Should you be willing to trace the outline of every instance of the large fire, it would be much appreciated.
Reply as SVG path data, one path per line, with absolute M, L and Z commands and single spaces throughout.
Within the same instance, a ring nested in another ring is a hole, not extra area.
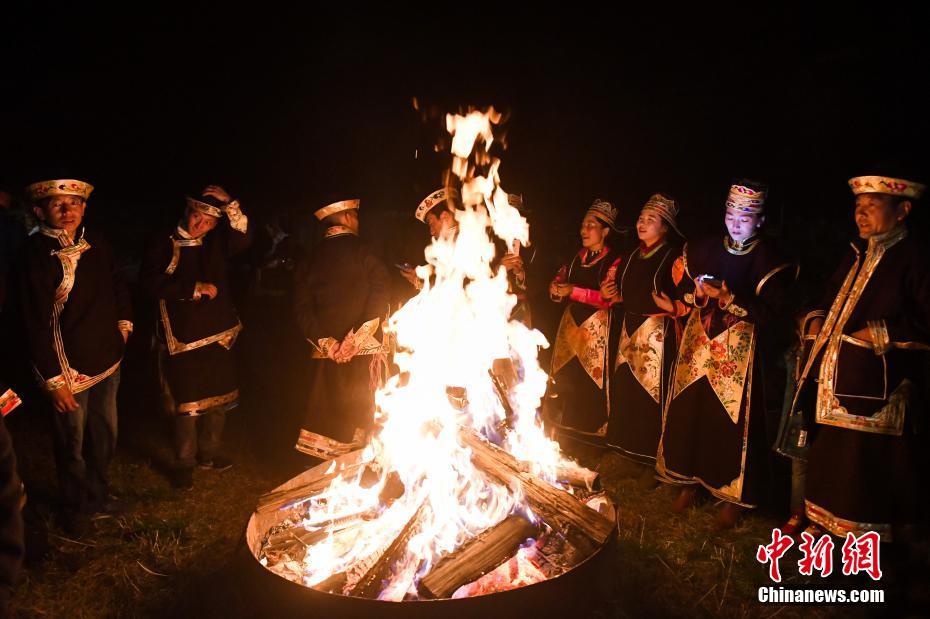
M 517 299 L 508 289 L 508 277 L 503 267 L 492 269 L 495 250 L 492 233 L 513 249 L 529 243 L 529 225 L 500 187 L 500 160 L 489 154 L 500 115 L 493 110 L 447 116 L 447 128 L 452 137 L 452 171 L 459 185 L 463 209 L 456 211 L 457 232 L 447 238 L 437 238 L 425 249 L 426 264 L 416 270 L 424 285 L 419 293 L 390 318 L 388 328 L 398 345 L 394 360 L 400 370 L 376 394 L 376 428 L 360 460 L 370 464 L 336 475 L 328 487 L 299 502 L 304 518 L 296 525 L 317 535 L 298 565 L 290 565 L 287 570 L 299 573 L 304 585 L 314 587 L 338 574 L 347 574 L 342 592 L 348 593 L 352 584 L 414 520 L 417 524 L 397 556 L 389 578 L 380 584 L 379 600 L 400 600 L 418 597 L 418 583 L 442 557 L 515 513 L 539 522 L 518 486 L 506 486 L 477 468 L 462 433 L 470 430 L 511 453 L 533 475 L 557 485 L 559 470 L 578 466 L 562 457 L 557 443 L 547 437 L 537 414 L 548 378 L 537 362 L 538 349 L 549 345 L 541 333 L 509 318 Z M 521 584 L 540 579 L 524 558 L 532 549 L 523 548 L 497 571 L 518 570 Z M 506 367 L 508 380 L 494 380 Z M 334 461 L 329 472 L 339 473 L 339 465 Z M 464 394 L 457 402 L 449 393 Z

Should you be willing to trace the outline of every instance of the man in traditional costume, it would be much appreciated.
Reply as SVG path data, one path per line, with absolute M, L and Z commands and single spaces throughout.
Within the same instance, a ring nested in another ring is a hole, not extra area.
M 368 244 L 358 238 L 360 200 L 342 200 L 317 210 L 314 216 L 325 225 L 324 239 L 297 268 L 294 293 L 296 318 L 302 333 L 312 348 L 313 365 L 309 382 L 310 391 L 307 415 L 295 446 L 298 451 L 323 459 L 329 459 L 360 447 L 373 426 L 374 394 L 384 369 L 386 352 L 381 341 L 381 325 L 388 312 L 390 299 L 390 281 L 387 269 Z
M 655 485 L 654 466 L 662 425 L 662 412 L 667 398 L 672 364 L 677 352 L 677 335 L 676 320 L 688 313 L 689 309 L 683 302 L 672 300 L 683 276 L 680 245 L 670 241 L 669 236 L 682 236 L 677 227 L 678 207 L 673 199 L 662 194 L 654 194 L 643 207 L 635 227 L 640 243 L 617 271 L 616 279 L 606 281 L 601 289 L 603 297 L 615 302 L 613 319 L 620 327 L 620 340 L 612 360 L 610 387 L 610 417 L 607 430 L 607 444 L 624 457 L 648 466 L 641 479 L 644 486 Z
M 36 375 L 49 398 L 54 436 L 54 446 L 65 528 L 76 535 L 85 531 L 92 514 L 116 511 L 120 506 L 109 494 L 107 470 L 115 450 L 117 434 L 117 393 L 123 349 L 133 327 L 128 289 L 118 275 L 112 251 L 101 235 L 82 224 L 87 200 L 94 187 L 80 180 L 65 179 L 39 182 L 28 186 L 27 193 L 41 222 L 39 233 L 32 235 L 25 245 L 20 300 L 30 356 Z
M 878 531 L 883 542 L 912 540 L 917 524 L 926 527 L 930 511 L 925 484 L 930 468 L 927 457 L 928 441 L 926 400 L 919 397 L 926 389 L 928 353 L 930 349 L 930 253 L 908 233 L 905 221 L 925 187 L 917 182 L 875 175 L 855 177 L 848 182 L 855 197 L 855 220 L 859 234 L 826 289 L 826 296 L 806 317 L 802 332 L 815 338 L 803 367 L 793 407 L 813 414 L 815 423 L 810 425 L 805 495 L 806 516 L 815 524 L 837 536 Z
M 172 229 L 157 233 L 148 246 L 140 275 L 142 288 L 158 305 L 157 342 L 164 409 L 175 417 L 175 466 L 172 471 L 172 483 L 180 489 L 191 489 L 193 467 L 223 471 L 231 466 L 231 461 L 219 455 L 226 412 L 237 406 L 239 397 L 232 348 L 242 327 L 233 303 L 228 267 L 232 256 L 246 249 L 252 240 L 248 220 L 237 202 L 220 186 L 210 185 L 197 196 L 188 196 L 184 216 Z M 200 435 L 198 440 L 198 418 L 200 422 Z
M 455 218 L 456 200 L 460 197 L 456 188 L 440 188 L 424 198 L 414 212 L 416 219 L 427 225 L 433 239 L 447 239 L 456 237 L 458 226 Z M 522 258 L 519 253 L 519 247 L 505 248 L 505 242 L 491 232 L 490 237 L 495 246 L 495 257 L 491 264 L 493 271 L 502 266 L 507 270 L 509 291 L 517 297 L 517 302 L 510 317 L 531 327 L 531 315 L 527 297 L 526 275 Z M 405 265 L 400 274 L 418 290 L 422 288 L 423 282 L 416 274 L 414 266 Z M 522 196 L 515 194 L 507 194 L 508 204 L 519 210 L 524 209 Z
M 685 244 L 680 266 L 686 276 L 680 291 L 681 300 L 693 308 L 683 333 L 673 374 L 657 459 L 657 470 L 662 480 L 683 486 L 674 508 L 679 512 L 694 502 L 698 485 L 725 502 L 717 520 L 721 527 L 734 527 L 742 508 L 754 507 L 763 496 L 769 481 L 768 453 L 771 442 L 767 439 L 763 382 L 763 342 L 778 319 L 787 297 L 786 292 L 797 276 L 797 266 L 784 260 L 758 233 L 764 219 L 765 189 L 747 182 L 732 184 L 726 203 L 726 234 Z
M 560 438 L 602 447 L 606 432 L 609 409 L 608 353 L 610 334 L 610 301 L 601 297 L 600 288 L 605 279 L 614 279 L 621 258 L 607 243 L 609 234 L 615 225 L 617 210 L 608 202 L 598 199 L 586 211 L 580 230 L 582 249 L 558 271 L 549 288 L 551 300 L 566 304 L 556 337 L 550 370 L 550 389 L 545 404 L 546 421 Z

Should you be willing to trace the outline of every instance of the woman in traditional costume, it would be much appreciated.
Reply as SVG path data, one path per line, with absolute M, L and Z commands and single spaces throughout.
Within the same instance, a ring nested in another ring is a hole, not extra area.
M 608 237 L 615 224 L 617 210 L 608 201 L 596 200 L 585 214 L 580 231 L 582 248 L 568 263 L 562 266 L 549 286 L 550 297 L 554 302 L 566 304 L 557 334 L 550 369 L 550 389 L 546 404 L 547 421 L 558 437 L 595 445 L 603 445 L 608 415 L 608 376 L 607 367 L 610 327 L 610 301 L 601 297 L 600 288 L 605 279 L 613 279 L 620 261 L 619 256 L 607 243 Z
M 689 309 L 683 302 L 671 300 L 683 276 L 680 245 L 670 241 L 669 237 L 682 236 L 676 222 L 678 207 L 673 199 L 662 194 L 655 194 L 643 206 L 636 225 L 639 245 L 617 270 L 616 278 L 605 282 L 601 290 L 602 296 L 614 302 L 614 320 L 619 326 L 619 343 L 615 348 L 611 363 L 610 393 L 610 416 L 607 431 L 607 444 L 624 457 L 648 466 L 641 478 L 643 485 L 655 485 L 654 468 L 657 449 L 662 427 L 662 412 L 668 393 L 671 366 L 677 352 L 676 319 L 688 313 Z
M 657 460 L 657 470 L 663 480 L 683 486 L 674 508 L 679 512 L 694 502 L 699 485 L 724 502 L 717 524 L 726 528 L 734 526 L 742 510 L 756 506 L 769 480 L 768 457 L 762 372 L 762 340 L 772 334 L 797 272 L 796 265 L 786 261 L 758 234 L 763 221 L 764 189 L 743 181 L 731 186 L 726 205 L 725 223 L 728 233 L 685 244 L 681 260 L 684 275 L 681 299 L 693 308 L 685 327 L 674 368 Z

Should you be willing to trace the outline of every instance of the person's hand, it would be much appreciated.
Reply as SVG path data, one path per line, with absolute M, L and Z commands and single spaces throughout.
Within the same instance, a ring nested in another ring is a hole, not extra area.
M 211 300 L 216 298 L 218 294 L 218 290 L 214 284 L 208 282 L 200 284 L 200 292 L 202 296 L 208 296 Z
M 824 318 L 818 317 L 813 319 L 808 323 L 807 328 L 807 335 L 818 336 L 823 326 Z
M 346 363 L 352 359 L 358 352 L 358 347 L 353 338 L 351 339 L 347 337 L 340 345 L 338 351 L 335 355 L 334 359 L 336 362 L 341 364 Z
M 215 198 L 224 204 L 231 201 L 230 195 L 221 186 L 213 185 L 209 185 L 202 191 L 202 196 L 210 196 Z
M 416 273 L 415 267 L 409 267 L 401 270 L 400 273 L 404 279 L 408 281 L 410 284 L 416 288 L 419 288 L 420 284 L 420 279 Z
M 327 352 L 327 356 L 332 360 L 336 361 L 336 356 L 341 346 L 341 342 L 334 342 L 330 347 Z
M 664 311 L 670 313 L 674 313 L 675 306 L 669 296 L 664 293 L 660 292 L 658 294 L 654 291 L 652 294 L 652 298 L 655 305 Z
M 550 297 L 557 297 L 558 295 L 558 282 L 554 281 L 553 280 L 550 284 L 549 291 Z
M 714 286 L 705 281 L 701 282 L 701 286 L 705 295 L 710 298 L 723 300 L 725 302 L 729 300 L 732 296 L 732 295 L 727 286 L 725 281 L 721 282 L 721 286 L 719 287 Z
M 618 296 L 618 291 L 617 286 L 615 281 L 610 280 L 603 283 L 600 289 L 601 296 L 606 299 L 609 299 Z
M 49 396 L 56 411 L 60 413 L 66 413 L 76 411 L 79 407 L 70 389 L 66 384 L 53 391 L 49 392 Z
M 508 253 L 502 257 L 502 264 L 507 271 L 517 276 L 523 273 L 524 267 L 523 261 L 520 255 Z
M 557 294 L 561 297 L 566 297 L 570 295 L 574 289 L 574 285 L 569 283 L 557 283 L 556 286 Z

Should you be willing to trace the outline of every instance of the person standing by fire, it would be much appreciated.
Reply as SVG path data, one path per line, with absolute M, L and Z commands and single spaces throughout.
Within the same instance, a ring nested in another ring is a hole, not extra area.
M 117 435 L 117 392 L 124 346 L 133 329 L 129 290 L 118 275 L 110 246 L 93 228 L 82 225 L 87 200 L 94 187 L 80 180 L 65 179 L 37 182 L 26 189 L 40 223 L 40 231 L 29 238 L 24 248 L 20 295 L 21 313 L 35 375 L 46 392 L 52 421 L 56 465 L 62 504 L 63 527 L 74 535 L 82 535 L 89 527 L 91 515 L 116 513 L 123 507 L 109 494 L 108 467 L 115 451 Z
M 606 433 L 609 408 L 608 395 L 609 391 L 608 358 L 610 335 L 610 301 L 601 296 L 600 289 L 603 281 L 615 279 L 620 257 L 607 243 L 611 230 L 615 229 L 617 209 L 608 202 L 598 199 L 586 211 L 580 230 L 582 248 L 569 263 L 561 267 L 549 287 L 550 298 L 557 303 L 566 303 L 556 337 L 550 370 L 550 389 L 546 399 L 546 421 L 559 438 L 602 447 Z
M 644 205 L 635 226 L 640 243 L 617 272 L 617 278 L 607 280 L 601 288 L 602 296 L 614 302 L 615 320 L 619 326 L 620 340 L 612 360 L 610 387 L 610 417 L 607 430 L 607 444 L 621 455 L 635 462 L 649 465 L 641 477 L 641 484 L 648 487 L 655 484 L 655 458 L 661 433 L 663 408 L 667 397 L 672 364 L 677 352 L 679 326 L 675 321 L 688 313 L 689 309 L 683 302 L 672 300 L 684 274 L 680 260 L 681 246 L 670 241 L 669 236 L 683 238 L 676 224 L 678 207 L 673 199 L 662 194 L 654 194 Z
M 359 200 L 342 200 L 319 209 L 313 214 L 325 227 L 324 238 L 298 266 L 295 274 L 294 309 L 298 325 L 312 350 L 313 363 L 309 380 L 308 410 L 295 449 L 317 458 L 330 459 L 360 446 L 373 427 L 374 391 L 379 384 L 386 364 L 386 352 L 380 340 L 382 320 L 386 318 L 390 301 L 390 281 L 387 269 L 368 244 L 359 238 Z
M 876 531 L 884 542 L 918 542 L 930 515 L 930 505 L 924 485 L 930 470 L 927 459 L 926 373 L 930 348 L 930 258 L 924 244 L 909 234 L 905 221 L 926 187 L 922 184 L 889 176 L 869 175 L 848 180 L 855 199 L 854 219 L 860 233 L 826 288 L 824 297 L 805 318 L 802 332 L 815 338 L 803 368 L 792 406 L 812 416 L 804 497 L 807 517 L 816 525 L 838 536 Z
M 458 190 L 454 188 L 442 188 L 433 192 L 422 200 L 415 212 L 416 219 L 427 225 L 432 239 L 448 239 L 455 238 L 458 227 L 455 217 L 455 203 L 459 196 Z M 503 265 L 507 273 L 509 291 L 517 297 L 517 302 L 510 317 L 531 327 L 531 314 L 527 298 L 526 275 L 523 260 L 518 251 L 510 250 L 504 247 L 504 242 L 489 231 L 489 235 L 495 245 L 495 257 L 491 264 L 492 271 Z M 402 277 L 418 290 L 422 288 L 424 282 L 417 276 L 414 265 L 400 265 Z M 507 193 L 508 205 L 522 211 L 523 205 L 522 196 Z
M 233 464 L 219 454 L 226 413 L 238 404 L 239 394 L 231 349 L 242 327 L 233 303 L 228 270 L 230 258 L 248 247 L 251 241 L 250 223 L 238 204 L 221 186 L 209 185 L 197 197 L 187 196 L 185 214 L 173 229 L 158 233 L 151 241 L 141 268 L 140 281 L 144 292 L 159 305 L 156 333 L 163 406 L 175 418 L 175 466 L 171 473 L 172 484 L 181 490 L 193 488 L 193 467 L 215 470 L 226 470 Z M 224 215 L 227 223 L 216 229 Z M 200 422 L 200 436 L 198 440 L 198 418 Z
M 797 274 L 796 265 L 783 259 L 772 245 L 758 235 L 764 220 L 765 187 L 742 180 L 730 186 L 725 215 L 726 234 L 686 243 L 680 264 L 686 277 L 679 288 L 682 300 L 693 308 L 684 330 L 676 362 L 657 457 L 657 470 L 664 481 L 683 486 L 673 508 L 679 512 L 695 502 L 698 485 L 705 487 L 714 497 L 725 501 L 716 522 L 725 529 L 735 525 L 742 510 L 756 506 L 769 482 L 768 452 L 771 444 L 766 435 L 762 350 L 766 349 L 763 340 L 773 331 Z

